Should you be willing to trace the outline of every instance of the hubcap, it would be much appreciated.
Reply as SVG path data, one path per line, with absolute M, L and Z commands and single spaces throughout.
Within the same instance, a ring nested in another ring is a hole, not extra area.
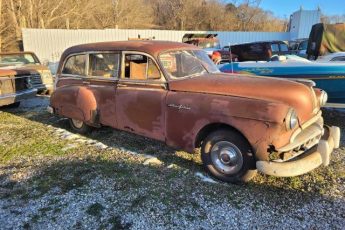
M 72 122 L 75 127 L 79 129 L 82 128 L 83 124 L 83 121 L 78 120 L 74 119 L 72 119 Z
M 240 150 L 232 143 L 227 141 L 222 141 L 218 142 L 212 147 L 211 152 L 211 157 L 213 164 L 217 170 L 225 174 L 234 174 L 238 172 L 242 168 L 243 164 L 243 157 Z

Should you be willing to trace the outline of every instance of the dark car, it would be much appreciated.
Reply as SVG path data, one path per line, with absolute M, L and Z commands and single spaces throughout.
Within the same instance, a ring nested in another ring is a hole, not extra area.
M 308 39 L 306 38 L 304 39 L 300 39 L 292 41 L 289 42 L 289 49 L 291 50 L 292 54 L 294 54 L 304 58 L 307 58 L 307 53 L 306 53 L 308 45 Z
M 288 47 L 288 46 L 285 42 L 281 41 L 264 41 L 262 42 L 257 42 L 247 43 L 235 45 L 231 45 L 231 52 L 237 55 L 238 61 L 265 61 L 270 60 L 270 58 L 274 55 L 282 55 L 291 54 L 291 52 Z

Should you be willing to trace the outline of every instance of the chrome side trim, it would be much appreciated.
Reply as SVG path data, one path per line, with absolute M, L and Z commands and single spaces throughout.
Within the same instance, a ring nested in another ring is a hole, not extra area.
M 16 97 L 23 96 L 28 94 L 37 93 L 37 89 L 28 89 L 30 90 L 21 91 L 16 93 L 8 94 L 0 96 L 0 99 L 14 98 Z

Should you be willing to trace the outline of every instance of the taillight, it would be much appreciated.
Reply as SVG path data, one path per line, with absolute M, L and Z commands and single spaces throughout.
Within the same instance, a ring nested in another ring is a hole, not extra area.
M 213 58 L 217 58 L 221 57 L 221 53 L 217 51 L 214 51 L 212 55 Z

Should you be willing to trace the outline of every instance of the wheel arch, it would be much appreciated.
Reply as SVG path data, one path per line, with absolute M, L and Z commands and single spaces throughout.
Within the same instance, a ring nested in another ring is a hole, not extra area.
M 236 128 L 228 124 L 224 123 L 211 123 L 204 126 L 204 127 L 200 129 L 196 136 L 194 144 L 194 147 L 197 148 L 201 146 L 203 140 L 211 133 L 218 130 L 230 130 L 235 132 L 242 136 L 245 140 L 249 143 L 249 142 L 245 135 L 240 131 Z

